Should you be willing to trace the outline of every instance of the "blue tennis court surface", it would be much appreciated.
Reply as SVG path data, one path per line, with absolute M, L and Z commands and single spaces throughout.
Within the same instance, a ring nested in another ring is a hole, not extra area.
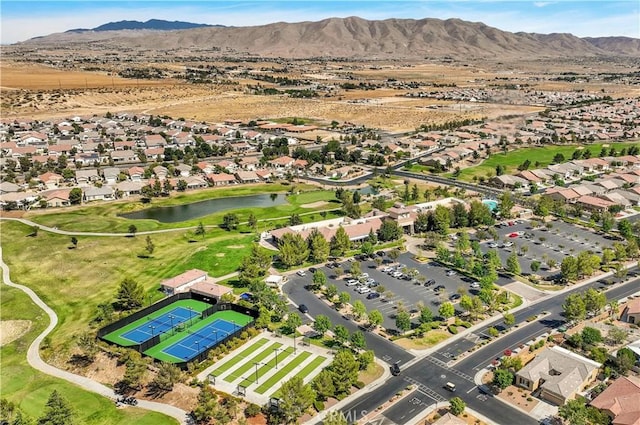
M 196 356 L 210 347 L 214 346 L 219 342 L 235 332 L 240 327 L 233 323 L 220 319 L 215 320 L 215 321 L 196 331 L 191 333 L 179 341 L 164 349 L 163 352 L 170 355 L 183 360 L 188 360 Z
M 123 334 L 122 337 L 128 339 L 137 343 L 141 343 L 150 339 L 154 336 L 164 333 L 181 324 L 199 316 L 199 313 L 184 307 L 176 307 L 170 311 L 162 314 L 162 315 L 152 319 L 149 319 L 134 329 Z

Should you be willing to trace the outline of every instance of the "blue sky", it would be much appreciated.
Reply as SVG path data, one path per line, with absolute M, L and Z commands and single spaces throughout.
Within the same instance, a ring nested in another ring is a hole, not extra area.
M 325 18 L 356 16 L 369 19 L 406 18 L 459 18 L 465 20 L 484 23 L 502 30 L 544 33 L 564 32 L 582 36 L 624 36 L 640 38 L 640 0 L 622 0 L 576 1 L 572 0 L 534 1 L 453 0 L 445 1 L 417 0 L 375 1 L 271 1 L 265 0 L 237 1 L 126 1 L 122 0 L 100 1 L 62 1 L 0 0 L 0 43 L 5 44 L 75 28 L 92 28 L 111 21 L 161 19 L 234 26 L 258 25 L 276 22 L 318 21 Z

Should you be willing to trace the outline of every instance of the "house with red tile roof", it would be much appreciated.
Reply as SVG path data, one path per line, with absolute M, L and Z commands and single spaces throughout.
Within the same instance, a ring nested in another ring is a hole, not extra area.
M 161 290 L 167 294 L 172 295 L 176 293 L 185 292 L 192 286 L 199 282 L 202 282 L 206 280 L 208 276 L 207 272 L 197 269 L 191 269 L 177 276 L 165 280 L 160 283 Z
M 57 188 L 59 184 L 63 181 L 63 177 L 61 175 L 51 172 L 46 172 L 38 177 L 39 180 L 46 186 L 50 189 L 55 188 Z
M 234 175 L 229 174 L 225 173 L 211 173 L 206 176 L 208 180 L 212 182 L 213 186 L 224 186 L 235 183 L 236 179 Z
M 290 168 L 293 164 L 295 161 L 294 159 L 288 156 L 281 156 L 283 157 L 276 158 L 270 161 L 269 162 L 270 165 L 275 168 Z
M 640 381 L 634 377 L 627 377 L 621 376 L 610 385 L 591 402 L 590 405 L 605 412 L 612 420 L 612 425 L 640 425 Z
M 621 319 L 623 321 L 634 324 L 640 324 L 640 298 L 635 298 L 627 303 L 624 307 L 622 312 Z
M 582 206 L 585 210 L 603 212 L 607 211 L 610 206 L 616 205 L 615 203 L 607 200 L 596 197 L 586 195 L 578 198 L 575 202 Z

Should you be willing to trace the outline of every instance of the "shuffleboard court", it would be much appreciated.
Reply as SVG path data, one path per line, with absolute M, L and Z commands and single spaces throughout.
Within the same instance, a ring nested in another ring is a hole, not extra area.
M 239 325 L 220 319 L 218 319 L 195 331 L 187 330 L 187 336 L 161 351 L 165 353 L 184 360 L 189 360 L 210 347 L 214 346 L 220 341 L 237 331 Z
M 136 343 L 141 343 L 148 340 L 154 336 L 162 334 L 200 315 L 191 309 L 183 307 L 177 307 L 157 317 L 152 318 L 148 316 L 146 323 L 142 323 L 132 330 L 122 334 L 122 338 L 125 338 Z

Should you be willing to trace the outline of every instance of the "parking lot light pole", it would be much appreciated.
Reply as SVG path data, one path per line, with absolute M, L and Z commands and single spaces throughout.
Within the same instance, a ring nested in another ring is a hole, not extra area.
M 173 322 L 174 316 L 172 315 L 167 316 L 170 318 L 171 322 L 171 326 L 172 334 L 174 333 L 174 327 Z
M 258 384 L 258 365 L 262 364 L 259 362 L 254 362 L 255 370 L 255 383 Z
M 278 368 L 278 351 L 281 349 L 277 348 L 274 348 L 275 356 L 275 366 L 277 370 Z

